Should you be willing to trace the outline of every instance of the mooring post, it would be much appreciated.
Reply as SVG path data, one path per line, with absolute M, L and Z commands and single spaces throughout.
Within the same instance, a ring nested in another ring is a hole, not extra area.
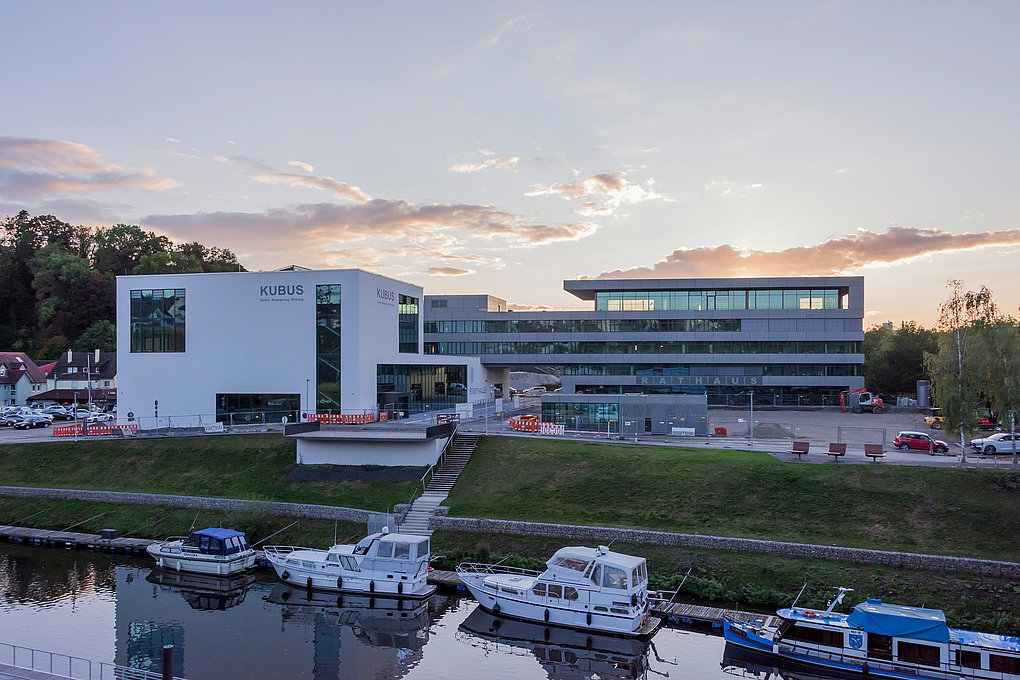
M 164 645 L 162 649 L 162 680 L 173 680 L 173 655 L 174 645 L 170 644 L 168 645 Z

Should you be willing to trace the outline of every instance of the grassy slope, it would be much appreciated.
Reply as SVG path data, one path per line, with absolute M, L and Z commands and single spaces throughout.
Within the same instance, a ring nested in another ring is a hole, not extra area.
M 988 471 L 880 465 L 794 464 L 781 462 L 765 454 L 600 444 L 505 437 L 483 438 L 448 501 L 453 516 L 485 517 L 643 528 L 670 531 L 969 556 L 1020 561 L 1020 496 L 1015 473 Z
M 116 441 L 89 441 L 9 445 L 0 446 L 0 484 L 6 485 L 142 492 L 325 504 L 382 511 L 408 500 L 415 486 L 415 482 L 287 482 L 284 477 L 295 464 L 295 444 L 277 435 L 246 435 Z

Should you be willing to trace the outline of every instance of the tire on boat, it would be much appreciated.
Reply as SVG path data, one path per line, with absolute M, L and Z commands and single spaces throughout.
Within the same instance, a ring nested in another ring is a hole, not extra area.
M 285 570 L 281 575 L 281 579 L 285 581 L 289 580 L 290 576 L 289 572 Z
M 369 586 L 369 591 L 371 592 L 375 592 L 375 584 L 374 580 L 371 580 Z
M 311 590 L 312 588 L 312 578 L 308 576 L 306 583 L 306 589 Z
M 590 626 L 592 622 L 592 616 L 590 612 L 586 614 L 586 624 Z
M 498 602 L 493 604 L 492 608 L 492 612 L 497 615 L 501 612 L 501 608 Z
M 398 581 L 397 586 L 397 593 L 398 595 L 403 593 L 403 583 Z
M 337 579 L 337 586 L 338 590 L 342 590 L 343 586 L 343 579 L 340 575 Z
M 544 610 L 544 618 L 545 622 L 549 622 L 550 618 L 550 612 L 548 608 Z

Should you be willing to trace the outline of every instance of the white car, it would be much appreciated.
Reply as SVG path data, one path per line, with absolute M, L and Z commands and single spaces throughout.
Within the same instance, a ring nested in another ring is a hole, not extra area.
M 1002 433 L 996 433 L 987 437 L 975 439 L 970 442 L 971 447 L 980 452 L 988 454 L 1003 453 L 1012 453 L 1015 439 L 1017 450 L 1020 450 L 1020 434 Z

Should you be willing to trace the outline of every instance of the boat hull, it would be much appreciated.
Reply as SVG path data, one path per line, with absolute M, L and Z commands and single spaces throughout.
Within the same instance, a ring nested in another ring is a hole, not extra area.
M 256 560 L 255 552 L 251 550 L 224 556 L 180 553 L 180 551 L 172 552 L 177 546 L 160 543 L 147 545 L 146 550 L 150 556 L 154 558 L 158 567 L 166 570 L 216 576 L 228 576 L 238 574 L 254 568 Z
M 512 598 L 491 590 L 483 586 L 484 576 L 479 577 L 468 574 L 461 574 L 461 579 L 478 602 L 480 607 L 487 612 L 498 616 L 516 620 L 608 635 L 644 639 L 649 638 L 657 631 L 661 621 L 644 613 L 633 616 L 612 616 L 580 608 L 574 608 L 527 601 L 522 598 Z
M 436 586 L 427 584 L 427 573 L 418 576 L 396 573 L 371 573 L 351 572 L 329 565 L 314 564 L 310 567 L 301 566 L 287 560 L 267 553 L 266 558 L 270 563 L 280 580 L 287 584 L 299 588 L 341 593 L 353 593 L 411 599 L 426 599 L 435 593 Z

